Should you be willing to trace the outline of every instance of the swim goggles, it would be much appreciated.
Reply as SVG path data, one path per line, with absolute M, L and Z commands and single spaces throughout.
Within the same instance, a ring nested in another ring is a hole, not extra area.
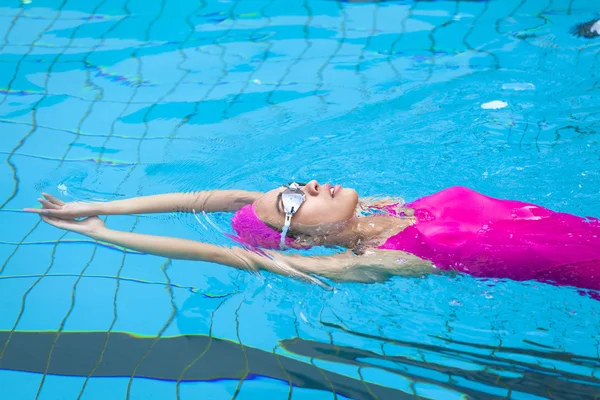
M 282 193 L 281 198 L 285 214 L 285 222 L 281 234 L 280 248 L 285 249 L 285 240 L 291 221 L 292 216 L 297 212 L 304 202 L 306 198 L 305 193 L 300 188 L 307 185 L 304 183 L 291 182 L 286 186 L 287 188 Z

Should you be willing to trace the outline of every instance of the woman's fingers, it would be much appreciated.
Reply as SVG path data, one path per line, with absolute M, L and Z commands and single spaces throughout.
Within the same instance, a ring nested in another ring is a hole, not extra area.
M 71 216 L 64 212 L 64 210 L 58 209 L 36 208 L 24 208 L 23 211 L 37 214 L 41 216 L 46 216 L 56 218 L 63 219 L 74 218 Z
M 64 229 L 71 230 L 77 226 L 77 221 L 70 219 L 64 219 L 52 216 L 46 215 L 41 215 L 42 220 L 43 220 L 53 226 Z
M 60 206 L 53 203 L 49 201 L 42 198 L 38 198 L 38 200 L 46 210 L 47 209 L 57 210 L 61 208 Z
M 47 223 L 57 228 L 62 229 L 69 231 L 81 233 L 85 228 L 85 224 L 82 223 L 82 221 L 78 221 L 71 219 L 64 219 L 50 216 L 46 215 L 41 215 L 41 218 Z
M 56 227 L 62 228 L 65 221 L 66 220 L 61 220 L 57 218 L 52 217 L 45 215 L 41 215 L 42 220 L 47 223 Z
M 41 215 L 49 214 L 52 210 L 47 209 L 33 208 L 25 208 L 22 210 L 26 212 L 35 213 Z
M 65 203 L 59 199 L 47 193 L 42 193 L 42 194 L 46 199 L 52 203 L 57 205 L 58 206 L 63 206 Z

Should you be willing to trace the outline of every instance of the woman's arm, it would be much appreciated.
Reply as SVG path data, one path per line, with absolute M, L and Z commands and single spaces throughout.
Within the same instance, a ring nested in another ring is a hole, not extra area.
M 210 191 L 204 191 L 184 193 L 173 193 L 145 196 L 122 200 L 113 201 L 105 203 L 97 203 L 102 215 L 123 214 L 140 214 L 170 212 L 190 212 L 194 211 L 199 212 L 227 212 L 236 211 L 248 204 L 252 203 L 264 193 L 258 192 L 251 192 L 240 190 L 212 190 Z
M 41 216 L 45 221 L 54 226 L 88 236 L 94 239 L 141 252 L 169 258 L 212 262 L 241 269 L 257 271 L 262 269 L 281 274 L 314 281 L 311 275 L 318 275 L 338 281 L 369 282 L 382 281 L 393 275 L 416 276 L 438 272 L 431 263 L 408 253 L 384 250 L 367 250 L 363 256 L 356 256 L 350 252 L 328 256 L 314 256 L 286 255 L 273 251 L 261 253 L 238 247 L 227 248 L 185 239 L 117 231 L 105 227 L 103 221 L 96 216 L 81 221 L 60 219 L 46 216 Z
M 420 277 L 424 275 L 442 273 L 430 261 L 422 259 L 412 254 L 401 251 L 369 249 L 362 255 L 358 256 L 349 251 L 331 256 L 310 256 L 292 255 L 286 256 L 286 263 L 306 273 L 321 275 L 337 281 L 347 281 L 368 283 L 384 281 L 393 276 L 403 276 Z
M 93 239 L 144 253 L 175 259 L 191 260 L 212 262 L 241 269 L 256 271 L 263 269 L 285 275 L 294 276 L 306 280 L 319 281 L 306 274 L 306 271 L 298 270 L 287 261 L 285 257 L 274 252 L 270 256 L 239 247 L 227 248 L 190 240 L 163 236 L 158 236 L 113 230 L 106 228 L 103 221 L 97 217 L 90 217 L 83 220 L 63 219 L 42 215 L 43 220 L 53 226 L 87 236 Z
M 66 219 L 100 215 L 140 214 L 170 212 L 225 212 L 236 211 L 259 198 L 264 193 L 258 192 L 251 192 L 240 190 L 215 190 L 185 193 L 174 193 L 146 196 L 107 202 L 95 202 L 91 203 L 83 202 L 64 202 L 44 192 L 44 198 L 37 199 L 43 205 L 42 209 L 27 208 L 26 211 L 48 216 Z

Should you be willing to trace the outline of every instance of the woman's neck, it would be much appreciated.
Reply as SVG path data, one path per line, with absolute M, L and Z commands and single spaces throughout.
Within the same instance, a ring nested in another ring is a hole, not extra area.
M 316 245 L 335 246 L 341 246 L 349 249 L 366 248 L 373 248 L 382 244 L 390 237 L 402 231 L 407 227 L 417 222 L 413 215 L 412 209 L 405 209 L 408 211 L 401 217 L 397 216 L 379 215 L 361 217 L 355 218 L 342 224 L 332 224 L 328 226 L 320 224 L 312 234 L 297 234 L 295 235 L 300 246 L 307 245 L 312 246 Z
M 320 244 L 340 246 L 348 248 L 355 248 L 359 247 L 368 248 L 376 247 L 384 242 L 388 238 L 403 230 L 407 227 L 415 223 L 414 217 L 395 217 L 379 215 L 375 216 L 362 217 L 351 220 L 343 229 L 334 234 L 324 235 L 316 238 L 315 244 Z
M 375 247 L 383 243 L 388 238 L 400 232 L 417 221 L 415 221 L 414 217 L 404 217 L 380 216 L 372 216 L 357 218 L 355 221 L 353 231 L 362 238 L 363 244 L 367 247 Z

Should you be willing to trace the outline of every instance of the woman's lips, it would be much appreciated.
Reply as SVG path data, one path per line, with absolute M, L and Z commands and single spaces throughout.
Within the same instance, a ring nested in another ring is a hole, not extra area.
M 342 188 L 342 186 L 341 185 L 337 185 L 334 187 L 333 196 L 334 198 L 335 196 Z
M 333 199 L 337 193 L 341 190 L 342 190 L 342 186 L 340 185 L 333 186 L 329 184 L 325 185 L 323 185 L 323 188 L 326 189 L 326 190 Z

